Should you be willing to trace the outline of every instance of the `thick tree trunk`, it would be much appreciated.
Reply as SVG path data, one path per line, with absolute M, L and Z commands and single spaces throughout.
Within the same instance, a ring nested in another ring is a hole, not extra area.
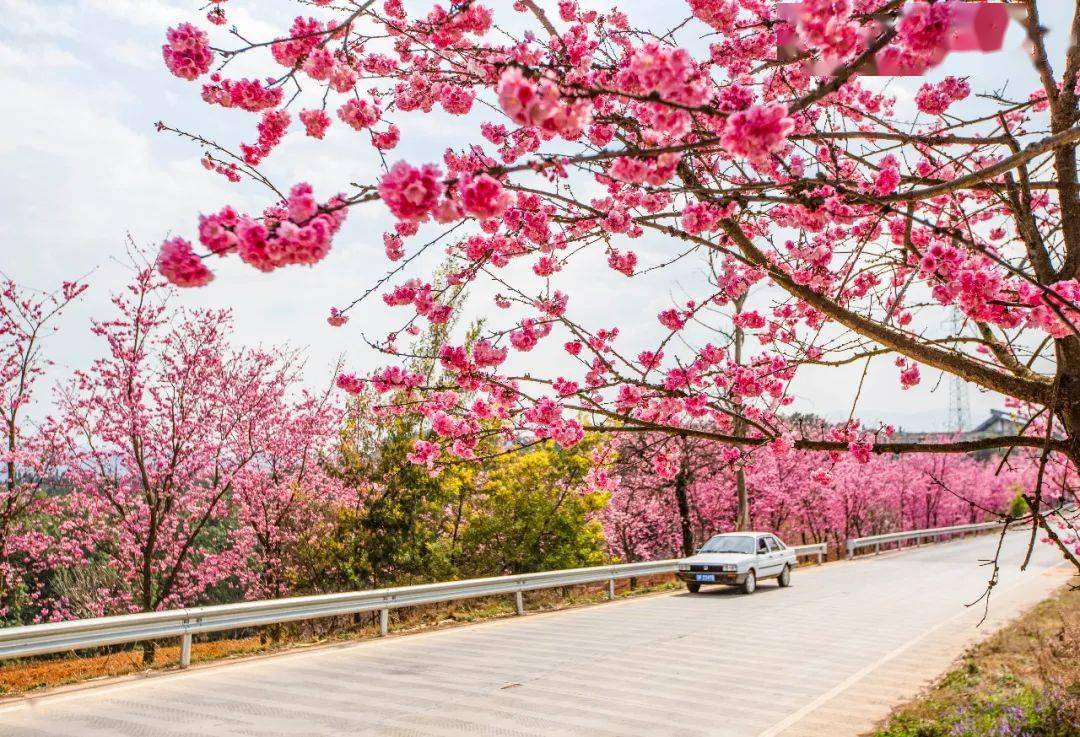
M 150 612 L 154 610 L 152 582 L 151 554 L 144 549 L 141 576 L 142 585 L 141 598 L 142 612 Z M 152 641 L 145 641 L 141 643 L 142 653 L 142 663 L 145 668 L 153 665 L 156 653 L 156 644 Z
M 682 552 L 685 557 L 694 554 L 694 544 L 688 492 L 688 473 L 684 465 L 680 469 L 674 480 L 674 488 L 680 519 Z
M 736 472 L 736 489 L 738 504 L 738 509 L 735 524 L 735 529 L 739 531 L 749 530 L 751 525 L 745 474 L 744 470 L 740 468 Z

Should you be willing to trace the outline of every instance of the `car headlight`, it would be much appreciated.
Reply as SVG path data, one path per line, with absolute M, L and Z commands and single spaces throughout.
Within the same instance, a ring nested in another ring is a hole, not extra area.
M 689 571 L 690 569 L 690 565 L 681 563 L 679 564 L 678 565 L 678 570 L 681 571 Z

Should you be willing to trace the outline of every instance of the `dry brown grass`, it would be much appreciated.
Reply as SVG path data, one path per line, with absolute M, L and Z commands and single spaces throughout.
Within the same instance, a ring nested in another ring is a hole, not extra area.
M 130 649 L 104 655 L 31 658 L 12 662 L 0 667 L 0 697 L 9 697 L 54 687 L 177 667 L 180 646 L 176 640 L 159 642 L 152 668 L 143 666 L 141 649 Z M 273 631 L 268 628 L 261 633 L 201 641 L 197 638 L 192 647 L 192 663 L 203 663 L 326 643 L 366 639 L 378 636 L 377 613 L 369 613 L 359 617 L 342 617 L 304 623 Z M 460 625 L 515 615 L 512 597 L 488 598 L 396 610 L 391 611 L 391 630 L 398 634 Z M 539 591 L 524 594 L 528 611 L 546 611 L 599 603 L 606 600 L 606 584 Z M 681 586 L 670 575 L 641 578 L 634 590 L 624 581 L 618 582 L 617 595 L 622 597 L 643 595 Z
M 48 687 L 127 675 L 149 669 L 143 667 L 141 650 L 136 649 L 95 656 L 74 656 L 51 659 L 28 659 L 0 667 L 0 695 L 11 696 Z M 208 661 L 258 652 L 266 649 L 258 637 L 241 638 L 197 643 L 193 646 L 193 660 Z M 179 645 L 158 646 L 155 655 L 155 662 L 151 669 L 162 669 L 175 666 L 179 659 Z
M 930 691 L 894 712 L 886 724 L 874 734 L 878 737 L 950 737 L 961 734 L 970 737 L 1021 735 L 1025 737 L 1077 737 L 1080 733 L 1080 589 L 1066 587 L 1063 591 L 1038 605 L 1020 618 L 966 653 L 957 667 L 944 676 Z

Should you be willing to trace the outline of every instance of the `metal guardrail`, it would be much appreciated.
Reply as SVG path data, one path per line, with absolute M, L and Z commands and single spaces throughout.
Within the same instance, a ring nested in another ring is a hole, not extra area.
M 333 594 L 296 597 L 86 619 L 0 629 L 0 660 L 116 644 L 172 637 L 181 637 L 180 667 L 190 665 L 192 636 L 198 634 L 379 610 L 380 614 L 380 635 L 389 633 L 389 609 L 483 597 L 514 594 L 517 614 L 524 614 L 523 592 L 607 581 L 609 599 L 615 599 L 615 580 L 673 573 L 677 570 L 678 559 L 614 565 Z M 798 556 L 816 555 L 820 563 L 826 552 L 825 542 L 817 545 L 792 546 Z
M 879 553 L 882 545 L 913 540 L 918 544 L 923 539 L 935 539 L 951 535 L 983 532 L 1002 528 L 1000 522 L 987 522 L 974 524 L 898 532 L 846 540 L 847 559 L 853 558 L 857 550 L 868 547 L 875 547 L 875 552 Z
M 827 542 L 797 546 L 788 546 L 794 550 L 797 556 L 801 557 L 816 556 L 818 564 L 822 564 L 827 553 Z

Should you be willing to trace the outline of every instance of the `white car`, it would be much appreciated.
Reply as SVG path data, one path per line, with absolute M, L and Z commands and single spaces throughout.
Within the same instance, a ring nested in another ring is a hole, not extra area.
M 797 565 L 795 553 L 771 533 L 759 532 L 722 533 L 712 537 L 694 555 L 679 562 L 677 576 L 684 582 L 691 593 L 697 593 L 703 584 L 720 584 L 740 586 L 744 593 L 750 594 L 756 590 L 759 581 L 775 577 L 782 588 L 790 585 L 791 573 Z

